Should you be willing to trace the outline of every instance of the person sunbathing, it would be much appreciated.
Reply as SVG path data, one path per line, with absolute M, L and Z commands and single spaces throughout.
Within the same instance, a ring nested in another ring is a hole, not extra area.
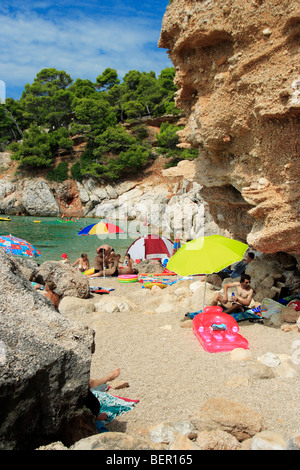
M 115 379 L 120 375 L 120 368 L 113 371 L 107 375 L 99 379 L 91 379 L 90 377 L 89 384 L 89 388 L 88 393 L 84 401 L 84 405 L 88 407 L 94 416 L 97 421 L 103 421 L 107 420 L 107 414 L 104 412 L 100 414 L 100 404 L 97 398 L 93 394 L 91 390 L 92 389 Z
M 89 261 L 87 256 L 88 255 L 84 253 L 82 254 L 81 254 L 80 258 L 79 258 L 73 263 L 73 267 L 75 267 L 78 263 L 78 270 L 81 272 L 83 272 L 89 269 L 90 265 L 89 266 Z
M 118 368 L 113 371 L 109 373 L 109 374 L 99 379 L 90 379 L 89 384 L 89 388 L 94 388 L 98 386 L 106 384 L 106 383 L 115 379 L 120 375 L 120 368 Z

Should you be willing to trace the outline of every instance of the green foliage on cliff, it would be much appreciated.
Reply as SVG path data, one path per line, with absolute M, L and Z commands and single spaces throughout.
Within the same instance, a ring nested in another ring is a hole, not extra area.
M 175 107 L 174 94 L 177 88 L 174 84 L 175 68 L 163 69 L 158 77 L 152 72 L 128 71 L 121 82 L 115 69 L 107 68 L 94 82 L 78 78 L 75 82 L 66 72 L 51 68 L 40 70 L 32 84 L 26 84 L 21 99 L 17 101 L 7 98 L 5 107 L 0 104 L 0 148 L 9 144 L 13 154 L 12 158 L 18 162 L 21 168 L 29 170 L 49 168 L 49 180 L 62 181 L 68 177 L 68 165 L 60 164 L 54 169 L 55 157 L 65 150 L 69 151 L 73 154 L 73 137 L 78 134 L 84 135 L 86 142 L 86 150 L 79 160 L 71 167 L 71 176 L 78 181 L 87 176 L 110 180 L 119 178 L 138 171 L 154 157 L 152 147 L 147 141 L 147 132 L 142 124 L 134 126 L 131 131 L 125 130 L 123 123 L 139 120 L 144 117 L 158 117 L 168 113 L 175 115 L 182 112 Z M 170 124 L 163 125 L 157 139 L 162 151 L 175 151 L 178 140 L 176 133 L 179 128 Z

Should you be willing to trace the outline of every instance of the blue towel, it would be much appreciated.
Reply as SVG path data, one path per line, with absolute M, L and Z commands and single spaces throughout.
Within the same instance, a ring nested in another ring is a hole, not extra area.
M 109 393 L 100 391 L 95 389 L 91 389 L 91 391 L 94 395 L 99 401 L 100 405 L 100 413 L 106 413 L 108 417 L 106 421 L 102 421 L 107 424 L 112 421 L 116 417 L 121 415 L 124 413 L 132 410 L 136 404 L 136 401 L 127 401 L 124 399 L 110 395 Z
M 251 310 L 248 310 L 244 312 L 230 313 L 230 317 L 231 315 L 237 322 L 245 320 L 252 319 L 262 320 L 262 317 Z

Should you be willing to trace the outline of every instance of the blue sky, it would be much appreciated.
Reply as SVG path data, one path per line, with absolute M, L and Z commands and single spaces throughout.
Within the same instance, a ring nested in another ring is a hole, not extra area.
M 153 70 L 158 75 L 163 68 L 172 66 L 166 50 L 157 48 L 163 17 L 170 0 L 92 0 L 88 1 L 78 0 L 73 1 L 33 0 L 1 0 L 0 7 L 0 80 L 5 83 L 6 97 L 20 98 L 26 83 L 32 83 L 37 73 L 43 68 L 53 67 L 59 70 L 65 70 L 74 79 L 78 78 L 94 80 L 108 67 L 116 69 L 120 79 L 130 70 L 149 71 Z

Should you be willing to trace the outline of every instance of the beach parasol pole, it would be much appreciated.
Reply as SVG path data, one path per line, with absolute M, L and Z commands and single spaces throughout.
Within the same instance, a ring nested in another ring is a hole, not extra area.
M 205 303 L 206 289 L 206 282 L 207 274 L 205 274 L 205 282 L 204 287 L 203 302 L 203 312 L 204 310 Z

